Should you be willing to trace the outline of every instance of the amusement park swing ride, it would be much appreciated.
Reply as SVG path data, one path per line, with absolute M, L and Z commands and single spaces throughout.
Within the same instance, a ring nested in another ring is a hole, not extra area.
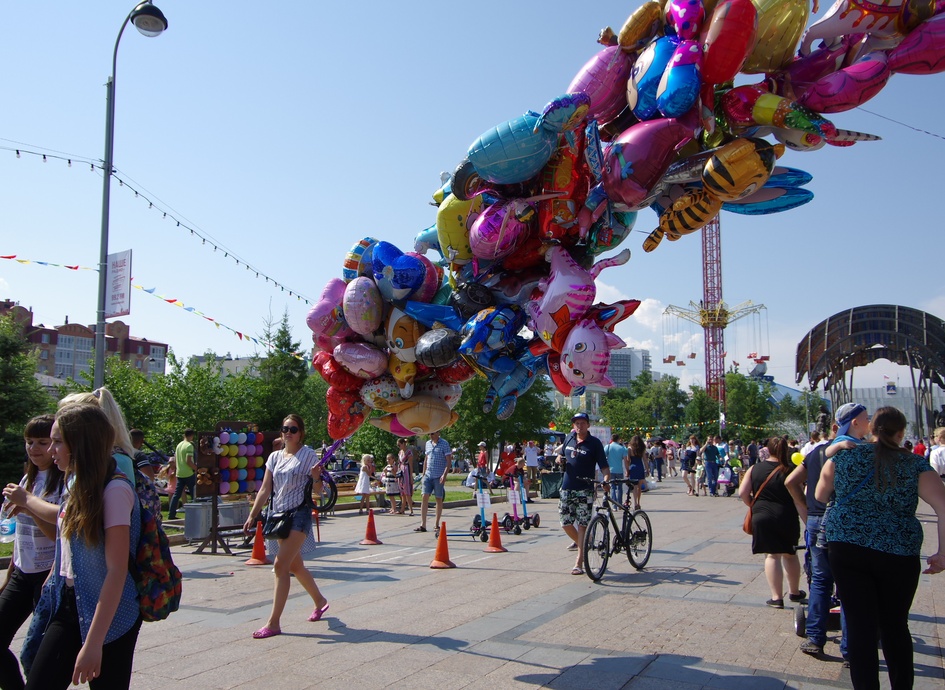
M 725 362 L 726 352 L 724 336 L 726 327 L 739 320 L 752 315 L 759 315 L 767 310 L 764 304 L 755 304 L 750 300 L 731 307 L 724 302 L 722 294 L 722 268 L 719 215 L 717 215 L 702 228 L 703 290 L 703 298 L 699 303 L 691 302 L 688 308 L 669 305 L 663 312 L 664 317 L 673 316 L 697 325 L 703 329 L 705 346 L 705 378 L 706 390 L 710 398 L 719 402 L 721 411 L 725 409 Z M 760 376 L 765 372 L 769 358 L 767 354 L 758 354 L 762 349 L 759 344 L 748 355 L 755 365 L 750 374 Z M 696 359 L 696 352 L 690 352 L 683 357 L 676 355 L 664 355 L 663 362 L 667 364 L 675 362 L 678 366 L 686 366 L 685 359 Z

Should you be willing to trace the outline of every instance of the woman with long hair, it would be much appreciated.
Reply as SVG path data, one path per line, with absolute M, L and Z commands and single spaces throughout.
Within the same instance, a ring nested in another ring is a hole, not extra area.
M 86 682 L 93 688 L 127 688 L 130 684 L 134 652 L 141 621 L 137 591 L 129 569 L 129 557 L 140 535 L 140 515 L 138 499 L 130 480 L 118 473 L 112 454 L 115 435 L 111 422 L 97 405 L 71 404 L 60 409 L 51 430 L 52 452 L 56 465 L 66 472 L 66 494 L 58 519 L 58 538 L 53 566 L 27 637 L 24 665 L 30 664 L 26 689 L 49 690 Z
M 787 575 L 790 601 L 802 602 L 807 593 L 799 589 L 801 569 L 795 550 L 800 538 L 799 516 L 792 497 L 785 486 L 784 481 L 794 468 L 790 460 L 787 441 L 782 438 L 774 438 L 759 452 L 759 461 L 749 469 L 739 489 L 739 496 L 745 504 L 752 507 L 752 554 L 765 554 L 765 574 L 772 596 L 765 604 L 779 609 L 784 607 L 783 594 L 784 575 Z
M 72 393 L 61 399 L 58 403 L 58 408 L 62 410 L 64 406 L 78 403 L 95 405 L 103 411 L 113 427 L 115 438 L 112 451 L 119 470 L 134 483 L 135 477 L 133 459 L 135 451 L 125 419 L 120 407 L 111 392 L 105 386 L 90 392 Z
M 53 562 L 55 550 L 55 523 L 63 487 L 63 474 L 53 462 L 50 433 L 54 419 L 50 414 L 30 419 L 23 431 L 28 462 L 26 473 L 18 484 L 9 484 L 2 490 L 11 516 L 15 516 L 16 526 L 13 555 L 5 580 L 0 586 L 0 688 L 6 690 L 23 687 L 24 683 L 16 656 L 8 648 L 17 631 L 32 613 L 39 600 L 42 588 Z
M 831 458 L 825 462 L 814 494 L 817 499 L 826 503 L 835 492 L 835 502 L 825 517 L 828 557 L 846 619 L 851 681 L 856 690 L 879 688 L 878 636 L 882 647 L 892 689 L 911 688 L 914 680 L 913 645 L 907 617 L 916 591 L 921 568 L 920 553 L 924 534 L 916 513 L 919 497 L 932 507 L 937 517 L 937 551 L 927 558 L 927 575 L 945 571 L 945 485 L 926 459 L 902 448 L 907 422 L 903 413 L 893 407 L 878 408 L 869 424 L 875 443 L 837 442 L 824 453 Z
M 253 633 L 254 639 L 262 639 L 281 634 L 281 618 L 287 599 L 293 574 L 313 600 L 314 609 L 308 620 L 313 622 L 320 620 L 329 607 L 327 599 L 322 595 L 313 577 L 306 567 L 300 553 L 304 541 L 312 528 L 312 499 L 309 486 L 318 494 L 322 491 L 321 473 L 317 455 L 312 448 L 304 444 L 305 432 L 303 419 L 295 413 L 285 417 L 281 430 L 282 449 L 272 453 L 266 462 L 264 479 L 244 527 L 247 534 L 254 528 L 256 521 L 272 494 L 273 498 L 272 509 L 277 513 L 294 510 L 291 529 L 287 537 L 279 539 L 279 547 L 274 564 L 275 583 L 271 613 L 265 625 Z
M 405 438 L 398 438 L 397 442 L 398 450 L 398 456 L 403 472 L 401 491 L 401 513 L 403 513 L 405 504 L 412 517 L 414 515 L 413 508 L 414 478 L 415 471 L 414 454 L 412 449 Z
M 644 442 L 638 434 L 631 437 L 628 446 L 628 472 L 627 479 L 637 481 L 632 490 L 633 500 L 633 509 L 638 510 L 641 508 L 642 482 L 645 481 L 646 473 L 644 458 L 646 451 Z

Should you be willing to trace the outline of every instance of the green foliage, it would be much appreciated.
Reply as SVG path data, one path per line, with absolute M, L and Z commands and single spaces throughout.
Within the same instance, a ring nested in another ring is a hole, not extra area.
M 518 441 L 538 438 L 541 430 L 554 418 L 554 408 L 548 396 L 549 385 L 545 377 L 538 377 L 530 389 L 519 397 L 513 414 L 506 420 L 498 420 L 493 413 L 484 413 L 482 409 L 483 400 L 489 383 L 479 376 L 463 385 L 463 393 L 454 410 L 460 417 L 452 427 L 442 430 L 441 434 L 455 446 L 463 444 L 471 451 L 480 440 L 485 441 L 490 450 L 506 440 Z
M 680 425 L 683 420 L 684 412 L 688 397 L 679 387 L 679 379 L 671 376 L 662 377 L 659 381 L 654 381 L 648 372 L 644 372 L 632 381 L 628 390 L 611 390 L 603 397 L 601 413 L 605 423 L 622 434 L 648 432 L 654 435 L 672 437 L 680 435 Z
M 684 420 L 690 435 L 696 435 L 702 444 L 709 434 L 715 435 L 719 433 L 719 403 L 711 398 L 704 388 L 694 385 L 689 388 L 691 396 L 684 412 Z
M 766 427 L 774 411 L 774 407 L 771 400 L 770 387 L 767 383 L 761 384 L 755 380 L 740 374 L 730 372 L 725 375 L 726 397 L 726 422 L 735 425 L 735 431 L 724 435 L 733 438 L 742 434 L 738 430 L 738 426 L 757 427 Z
M 310 407 L 307 395 L 314 392 L 312 388 L 306 387 L 307 371 L 306 361 L 296 356 L 300 349 L 300 343 L 292 340 L 287 310 L 273 333 L 272 320 L 266 322 L 264 332 L 261 339 L 272 344 L 267 356 L 256 361 L 260 376 L 252 381 L 253 395 L 252 419 L 262 428 L 271 429 L 279 428 L 286 415 L 296 413 L 302 415 L 308 425 L 315 422 L 314 418 L 306 418 L 302 411 Z M 314 429 L 309 429 L 309 441 L 313 438 Z
M 22 433 L 25 423 L 34 416 L 52 411 L 54 402 L 34 377 L 37 360 L 29 342 L 24 335 L 22 327 L 8 315 L 0 318 L 0 486 L 19 481 L 22 475 L 25 456 Z

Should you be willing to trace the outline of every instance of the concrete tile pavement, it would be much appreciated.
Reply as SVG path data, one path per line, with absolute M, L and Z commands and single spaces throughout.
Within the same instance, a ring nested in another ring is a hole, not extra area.
M 745 508 L 736 498 L 687 497 L 681 480 L 667 479 L 643 498 L 654 526 L 654 553 L 645 571 L 635 572 L 623 556 L 613 558 L 600 584 L 569 573 L 575 557 L 557 523 L 557 501 L 541 500 L 528 507 L 542 516 L 542 527 L 501 538 L 509 553 L 485 554 L 483 544 L 464 535 L 477 511 L 471 507 L 447 509 L 450 555 L 457 569 L 429 570 L 435 547 L 434 533 L 415 534 L 416 518 L 378 514 L 375 519 L 382 546 L 360 546 L 366 518 L 342 512 L 321 522 L 322 543 L 307 564 L 332 605 L 323 622 L 306 622 L 313 603 L 293 582 L 279 637 L 258 641 L 249 637 L 268 617 L 273 586 L 270 567 L 242 565 L 249 555 L 193 555 L 191 546 L 174 547 L 175 558 L 185 575 L 184 606 L 164 622 L 143 625 L 136 653 L 133 687 L 138 688 L 380 688 L 627 688 L 632 690 L 718 688 L 849 688 L 849 674 L 842 669 L 836 644 L 828 642 L 826 659 L 814 659 L 799 652 L 792 607 L 776 611 L 763 605 L 768 595 L 760 557 L 750 555 L 749 538 L 740 531 Z M 917 688 L 941 688 L 945 677 L 942 644 L 945 627 L 945 577 L 922 576 L 910 623 L 916 643 Z

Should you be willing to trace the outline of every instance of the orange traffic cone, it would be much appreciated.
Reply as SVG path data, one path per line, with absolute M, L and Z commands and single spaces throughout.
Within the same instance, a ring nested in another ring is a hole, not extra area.
M 491 524 L 488 547 L 483 551 L 492 553 L 503 552 L 507 552 L 507 549 L 502 546 L 501 541 L 498 523 L 497 514 L 494 512 Z
M 434 559 L 431 563 L 430 568 L 435 569 L 442 569 L 455 568 L 456 566 L 449 558 L 446 523 L 444 520 L 441 525 L 437 544 Z
M 365 538 L 359 543 L 362 545 L 381 545 L 382 543 L 377 537 L 374 519 L 373 509 L 369 509 Z
M 251 558 L 244 563 L 247 565 L 267 565 L 272 562 L 267 558 L 263 533 L 263 527 L 262 522 L 257 522 L 254 542 L 252 551 Z

